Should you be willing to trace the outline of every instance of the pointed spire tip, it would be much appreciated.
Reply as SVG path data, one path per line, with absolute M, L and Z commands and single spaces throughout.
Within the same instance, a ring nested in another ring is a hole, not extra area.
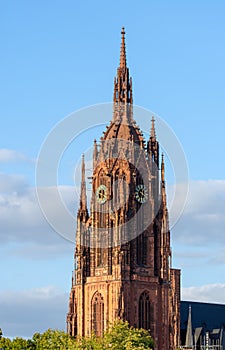
M 82 155 L 82 171 L 81 169 L 82 177 L 82 182 L 85 182 L 85 165 L 84 152 Z
M 126 55 L 125 38 L 125 30 L 123 26 L 122 29 L 121 34 L 122 36 L 121 41 L 120 58 L 120 68 L 126 68 Z

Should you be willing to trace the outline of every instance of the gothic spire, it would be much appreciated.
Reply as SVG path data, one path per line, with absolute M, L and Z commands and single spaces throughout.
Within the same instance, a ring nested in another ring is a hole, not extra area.
M 166 207 L 166 201 L 167 203 L 166 194 L 165 175 L 165 167 L 164 158 L 164 154 L 162 154 L 161 167 L 161 193 L 162 203 L 165 209 Z
M 97 143 L 96 139 L 94 139 L 93 152 L 93 172 L 95 169 L 98 156 L 98 150 Z
M 151 122 L 151 126 L 150 135 L 147 146 L 147 150 L 149 154 L 150 158 L 155 164 L 157 167 L 158 169 L 159 167 L 159 145 L 156 137 L 155 124 L 155 119 L 153 115 Z
M 164 158 L 164 154 L 162 154 L 161 169 L 161 178 L 162 184 L 165 184 L 165 167 Z
M 152 140 L 156 140 L 155 124 L 155 119 L 153 115 L 151 123 L 151 131 L 150 136 Z
M 85 168 L 84 153 L 82 156 L 82 161 L 81 178 L 81 185 L 80 202 L 80 210 L 86 211 L 87 209 L 87 204 L 86 189 L 85 172 Z
M 124 27 L 122 27 L 121 36 L 122 34 L 121 40 L 120 57 L 120 68 L 126 68 L 126 54 L 125 37 L 125 31 Z
M 114 104 L 122 106 L 123 105 L 124 107 L 127 103 L 132 105 L 133 101 L 132 94 L 132 80 L 129 76 L 129 69 L 126 64 L 126 58 L 125 37 L 125 31 L 123 26 L 122 28 L 121 34 L 122 36 L 121 40 L 120 57 L 120 64 L 117 70 L 117 76 L 114 81 Z

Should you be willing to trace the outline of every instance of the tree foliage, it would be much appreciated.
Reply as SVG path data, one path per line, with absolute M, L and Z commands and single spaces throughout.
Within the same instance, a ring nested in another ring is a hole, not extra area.
M 37 332 L 33 337 L 33 341 L 36 345 L 36 349 L 39 350 L 45 349 L 54 350 L 69 349 L 70 343 L 71 345 L 72 340 L 70 336 L 64 332 L 59 330 L 54 330 L 48 329 L 47 331 L 40 335 Z
M 13 349 L 12 348 L 12 343 L 10 339 L 8 338 L 1 337 L 0 342 L 0 349 L 9 350 Z
M 64 332 L 59 330 L 53 330 L 49 329 L 42 334 L 36 332 L 31 339 L 26 340 L 18 337 L 12 340 L 2 337 L 0 339 L 0 349 L 9 350 L 61 350 L 104 350 L 108 349 L 115 350 L 143 350 L 147 349 L 149 350 L 153 349 L 154 345 L 153 341 L 148 331 L 131 327 L 129 327 L 128 322 L 117 321 L 114 325 L 110 326 L 101 339 L 93 335 L 91 337 L 79 338 L 73 338 Z
M 140 350 L 149 349 L 153 349 L 154 345 L 153 340 L 148 331 L 141 329 L 134 328 L 129 326 L 128 322 L 117 321 L 113 326 L 111 326 L 105 334 L 103 338 L 104 347 L 101 349 L 124 350 L 129 350 L 136 349 Z

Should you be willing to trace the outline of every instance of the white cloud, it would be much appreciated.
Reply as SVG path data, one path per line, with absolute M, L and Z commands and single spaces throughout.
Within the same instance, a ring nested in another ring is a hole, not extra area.
M 61 290 L 52 286 L 48 286 L 46 287 L 20 291 L 0 291 L 0 307 L 1 311 L 0 316 L 0 323 L 4 336 L 13 337 L 17 336 L 30 337 L 36 332 L 43 332 L 49 328 L 65 329 L 66 323 L 66 315 L 68 308 L 68 294 Z
M 183 213 L 180 219 L 173 229 L 173 235 L 175 240 L 183 244 L 196 246 L 197 245 L 202 246 L 210 244 L 215 245 L 225 245 L 225 217 L 224 213 L 225 205 L 225 180 L 210 180 L 208 181 L 199 181 L 191 182 L 189 192 L 187 204 Z M 175 205 L 179 209 L 179 200 Z
M 15 194 L 21 194 L 27 191 L 28 185 L 26 179 L 23 175 L 9 174 L 0 173 L 0 194 L 6 193 L 10 194 L 14 193 Z
M 24 154 L 15 150 L 7 149 L 3 149 L 5 148 L 1 149 L 0 150 L 0 162 L 21 162 L 19 161 L 31 162 L 32 160 L 30 159 Z
M 66 244 L 64 239 L 59 240 L 59 236 L 47 222 L 39 206 L 35 188 L 29 187 L 23 176 L 0 174 L 0 236 L 1 244 L 5 244 L 12 243 L 16 244 L 16 252 L 18 255 L 19 249 L 23 254 L 27 251 L 27 256 L 32 256 L 32 252 L 36 250 L 36 245 L 44 247 L 43 249 L 39 249 L 40 257 L 47 253 L 48 249 L 50 253 L 55 254 L 60 248 L 63 252 L 62 246 Z M 73 213 L 74 217 L 72 217 L 71 237 L 75 239 L 75 229 L 76 225 L 75 218 L 76 212 L 75 208 L 76 198 L 74 195 L 74 188 L 69 186 L 59 186 L 58 188 L 67 212 Z M 50 208 L 53 216 L 56 220 L 60 218 L 63 223 L 64 217 L 57 210 L 56 204 L 52 198 L 51 195 L 53 188 L 45 188 L 43 191 L 46 202 Z
M 225 304 L 225 284 L 219 283 L 217 284 L 211 284 L 199 286 L 195 286 L 184 288 L 182 288 L 182 300 L 193 301 L 203 302 L 216 303 Z

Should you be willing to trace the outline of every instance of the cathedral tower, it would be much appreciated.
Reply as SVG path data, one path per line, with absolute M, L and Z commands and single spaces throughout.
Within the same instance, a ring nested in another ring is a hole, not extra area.
M 80 202 L 77 218 L 76 245 L 74 258 L 75 262 L 67 319 L 67 329 L 69 334 L 87 336 L 94 332 L 97 336 L 101 336 L 109 323 L 113 323 L 118 318 L 126 320 L 134 327 L 141 327 L 149 330 L 156 344 L 155 350 L 175 350 L 179 343 L 180 270 L 171 269 L 171 256 L 169 224 L 166 198 L 164 157 L 159 155 L 159 144 L 156 137 L 155 122 L 153 117 L 149 139 L 146 143 L 142 133 L 133 117 L 133 96 L 132 83 L 126 61 L 125 32 L 123 27 L 122 33 L 120 56 L 120 62 L 114 82 L 114 106 L 112 120 L 104 132 L 99 145 L 94 140 L 93 155 L 92 193 L 89 213 L 87 208 L 84 155 L 82 159 L 82 172 Z

